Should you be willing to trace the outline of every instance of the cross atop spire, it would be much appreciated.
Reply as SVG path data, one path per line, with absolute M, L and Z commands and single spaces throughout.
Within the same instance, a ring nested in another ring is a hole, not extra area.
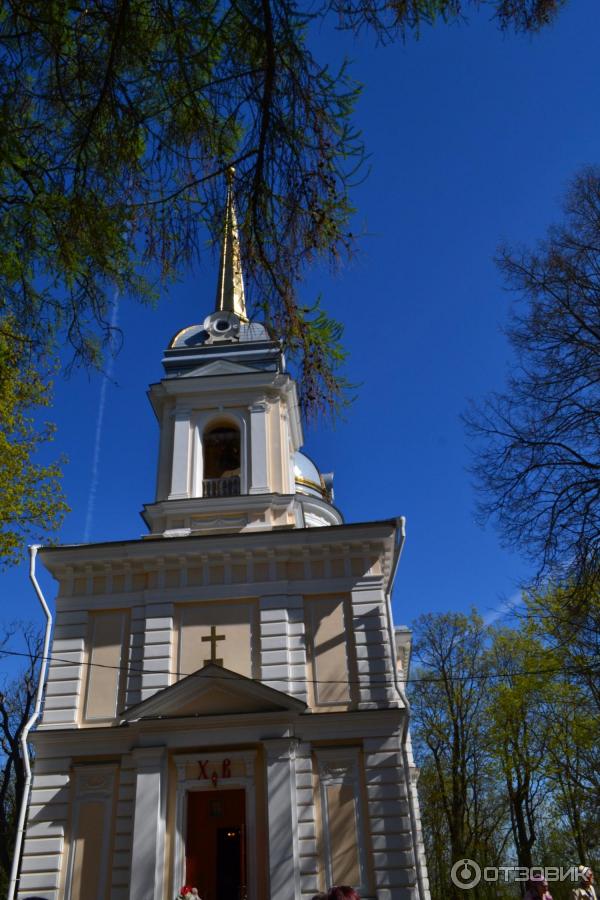
M 242 321 L 248 321 L 246 310 L 238 227 L 234 198 L 233 183 L 235 170 L 232 166 L 227 169 L 227 197 L 219 273 L 216 298 L 215 311 L 221 311 L 235 313 Z

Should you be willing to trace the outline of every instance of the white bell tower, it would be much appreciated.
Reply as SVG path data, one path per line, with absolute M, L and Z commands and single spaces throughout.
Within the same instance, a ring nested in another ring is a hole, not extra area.
M 215 311 L 206 317 L 203 323 L 184 328 L 174 336 L 163 357 L 164 377 L 148 391 L 160 428 L 156 502 L 144 507 L 143 516 L 151 532 L 147 537 L 188 535 L 194 533 L 337 525 L 343 519 L 332 503 L 331 477 L 321 475 L 310 459 L 299 451 L 303 438 L 295 383 L 286 370 L 281 345 L 262 324 L 249 322 L 246 310 L 239 239 L 233 191 L 233 170 L 230 171 Z

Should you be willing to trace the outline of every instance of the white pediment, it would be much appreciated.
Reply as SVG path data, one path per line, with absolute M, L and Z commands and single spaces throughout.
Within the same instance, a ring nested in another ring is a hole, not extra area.
M 302 713 L 306 708 L 306 704 L 294 697 L 222 667 L 209 663 L 201 669 L 122 713 L 122 721 L 137 721 L 143 719 L 172 718 L 278 712 Z
M 220 359 L 185 373 L 185 377 L 200 377 L 247 374 L 251 373 L 256 375 L 257 369 L 224 359 Z

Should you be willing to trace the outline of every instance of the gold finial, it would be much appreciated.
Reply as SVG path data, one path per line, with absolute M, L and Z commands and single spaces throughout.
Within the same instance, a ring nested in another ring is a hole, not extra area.
M 248 321 L 246 310 L 238 227 L 234 198 L 233 182 L 235 170 L 231 165 L 226 171 L 227 189 L 226 207 L 215 310 L 235 313 L 242 321 Z

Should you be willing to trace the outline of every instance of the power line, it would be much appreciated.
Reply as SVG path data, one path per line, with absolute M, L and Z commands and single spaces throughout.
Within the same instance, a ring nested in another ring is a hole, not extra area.
M 585 674 L 600 673 L 600 661 L 594 664 L 577 666 L 563 666 L 531 670 L 519 670 L 499 672 L 484 672 L 465 675 L 431 676 L 410 677 L 406 679 L 400 678 L 401 684 L 461 682 L 515 677 L 542 676 L 561 674 Z M 45 660 L 72 666 L 82 666 L 108 669 L 135 675 L 152 674 L 163 674 L 181 678 L 188 677 L 191 673 L 168 670 L 159 673 L 155 670 L 140 668 L 128 664 L 120 666 L 93 662 L 89 660 L 76 662 L 58 656 L 48 655 Z M 343 684 L 364 685 L 364 681 L 353 679 L 326 680 L 304 678 L 303 681 L 314 684 Z M 32 659 L 31 654 L 21 651 L 1 649 L 0 655 L 24 657 Z M 395 685 L 397 680 L 387 678 L 379 679 L 372 677 L 378 673 L 371 673 L 370 682 L 379 685 Z M 207 678 L 223 679 L 223 675 L 206 675 Z M 272 680 L 283 681 L 287 679 L 279 678 Z M 35 658 L 42 660 L 42 656 Z

